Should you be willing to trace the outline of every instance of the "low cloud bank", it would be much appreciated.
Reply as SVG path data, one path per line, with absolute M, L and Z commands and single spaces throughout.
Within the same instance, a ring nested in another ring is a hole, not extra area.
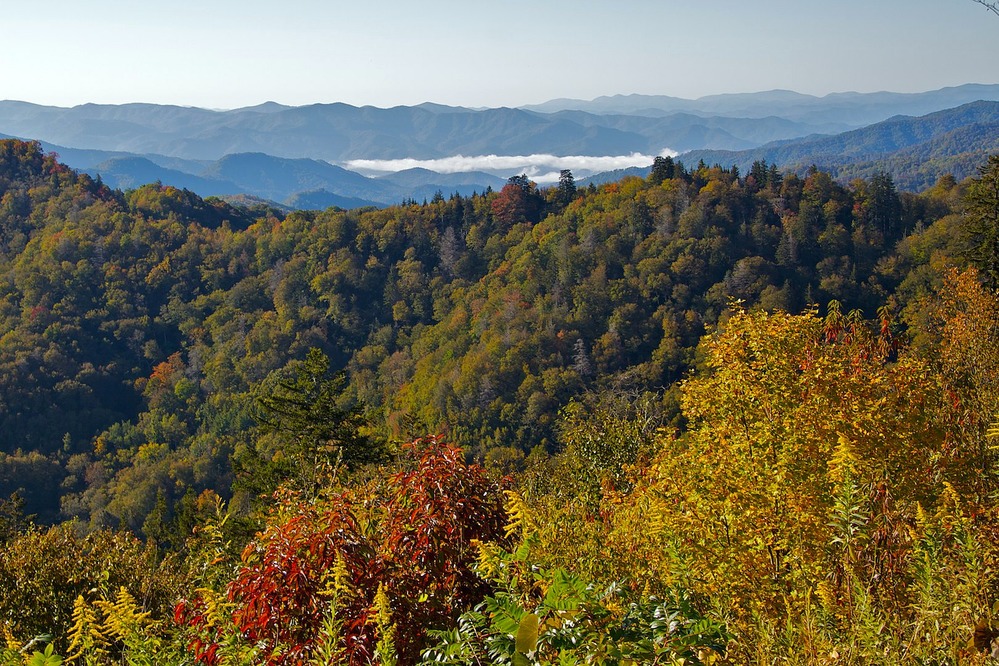
M 346 168 L 359 171 L 390 173 L 415 168 L 422 168 L 441 173 L 460 173 L 474 171 L 525 173 L 538 182 L 557 182 L 560 169 L 569 169 L 575 172 L 595 173 L 633 167 L 645 167 L 652 164 L 654 156 L 633 153 L 629 155 L 613 156 L 558 156 L 546 154 L 538 154 L 522 156 L 510 155 L 454 156 L 435 159 L 419 159 L 411 158 L 382 160 L 368 159 L 351 160 L 345 163 Z M 677 152 L 664 148 L 660 156 L 677 156 Z

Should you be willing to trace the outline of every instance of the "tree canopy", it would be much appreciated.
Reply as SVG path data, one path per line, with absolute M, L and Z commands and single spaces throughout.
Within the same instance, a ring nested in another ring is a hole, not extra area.
M 984 663 L 994 632 L 997 454 L 992 438 L 999 391 L 995 157 L 972 179 L 943 178 L 919 195 L 899 191 L 887 173 L 844 183 L 815 168 L 797 176 L 760 162 L 746 172 L 658 157 L 650 176 L 579 188 L 568 172 L 550 189 L 517 175 L 500 191 L 376 209 L 308 211 L 247 210 L 156 183 L 122 193 L 68 169 L 33 143 L 2 141 L 0 145 L 0 602 L 11 632 L 3 658 L 20 653 L 38 632 L 53 635 L 49 652 L 80 662 L 233 663 L 448 663 L 819 662 L 835 653 L 854 663 Z

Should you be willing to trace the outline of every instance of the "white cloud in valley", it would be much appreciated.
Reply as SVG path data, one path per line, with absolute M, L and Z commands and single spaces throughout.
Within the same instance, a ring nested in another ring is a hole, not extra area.
M 355 171 L 390 173 L 416 168 L 422 168 L 441 173 L 461 173 L 475 171 L 523 173 L 540 183 L 557 181 L 561 168 L 588 174 L 632 167 L 646 167 L 652 164 L 654 156 L 637 153 L 628 155 L 610 156 L 558 156 L 547 154 L 519 155 L 496 155 L 466 156 L 462 155 L 433 159 L 404 158 L 400 159 L 358 159 L 347 161 L 344 166 Z M 660 152 L 660 156 L 677 156 L 676 152 L 667 148 Z

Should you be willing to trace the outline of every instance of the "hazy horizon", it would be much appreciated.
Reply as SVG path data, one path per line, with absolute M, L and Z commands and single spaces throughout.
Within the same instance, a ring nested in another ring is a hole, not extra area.
M 620 94 L 666 95 L 691 99 L 716 94 L 787 90 L 818 96 L 839 92 L 922 92 L 969 82 L 999 83 L 999 19 L 970 0 L 870 4 L 856 0 L 821 6 L 778 0 L 757 3 L 685 4 L 638 0 L 612 6 L 594 0 L 463 4 L 454 0 L 430 0 L 417 4 L 389 0 L 376 4 L 338 6 L 316 0 L 293 0 L 278 6 L 259 0 L 217 0 L 209 5 L 179 0 L 168 9 L 117 0 L 97 0 L 84 4 L 54 0 L 43 7 L 22 2 L 6 9 L 5 38 L 0 47 L 0 97 L 46 105 L 149 103 L 216 109 L 241 108 L 271 101 L 290 106 L 335 102 L 384 108 L 430 103 L 477 108 L 536 104 L 559 98 L 589 99 Z
M 711 93 L 695 97 L 685 97 L 663 93 L 616 92 L 597 95 L 592 97 L 553 97 L 512 105 L 502 105 L 498 107 L 463 105 L 449 105 L 433 100 L 427 100 L 411 104 L 398 104 L 387 106 L 380 106 L 373 104 L 353 104 L 341 101 L 317 102 L 306 102 L 299 104 L 291 104 L 269 99 L 254 103 L 231 107 L 211 107 L 188 104 L 153 102 L 138 100 L 123 102 L 100 102 L 88 101 L 75 104 L 46 104 L 33 100 L 7 97 L 0 98 L 0 102 L 13 102 L 67 109 L 91 105 L 100 106 L 153 105 L 196 109 L 219 112 L 235 111 L 267 105 L 274 104 L 289 108 L 298 108 L 312 106 L 329 106 L 339 104 L 361 108 L 367 107 L 384 109 L 419 106 L 429 104 L 474 110 L 485 110 L 505 107 L 510 108 L 528 107 L 561 100 L 593 101 L 604 98 L 639 96 L 648 97 L 671 97 L 695 102 L 703 99 L 728 95 L 748 95 L 781 92 L 789 92 L 821 99 L 829 96 L 851 94 L 920 94 L 948 88 L 956 88 L 967 85 L 999 85 L 999 80 L 995 83 L 985 83 L 978 81 L 964 81 L 922 90 L 895 90 L 891 89 L 871 90 L 836 90 L 818 95 L 785 88 L 779 88 Z

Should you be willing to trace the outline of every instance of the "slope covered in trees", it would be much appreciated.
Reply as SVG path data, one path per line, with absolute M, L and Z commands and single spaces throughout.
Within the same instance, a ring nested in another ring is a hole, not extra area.
M 453 440 L 501 469 L 515 469 L 534 446 L 554 449 L 556 414 L 574 397 L 599 389 L 642 390 L 668 387 L 694 365 L 697 340 L 724 316 L 732 301 L 793 312 L 833 299 L 874 313 L 907 277 L 908 246 L 894 247 L 910 231 L 948 223 L 959 189 L 951 180 L 919 197 L 900 195 L 885 175 L 843 189 L 820 171 L 798 179 L 758 165 L 745 178 L 719 168 L 686 169 L 661 159 L 652 175 L 577 192 L 570 179 L 542 192 L 526 179 L 513 179 L 500 193 L 374 210 L 251 214 L 171 188 L 148 186 L 120 194 L 60 167 L 29 144 L 6 143 L 7 158 L 21 170 L 4 188 L 5 335 L 0 353 L 8 377 L 0 423 L 4 453 L 58 492 L 35 492 L 28 508 L 48 520 L 76 515 L 94 526 L 125 525 L 138 530 L 155 509 L 158 494 L 173 507 L 190 488 L 227 494 L 233 480 L 228 462 L 271 456 L 253 429 L 255 406 L 311 347 L 320 348 L 347 377 L 343 406 L 363 406 L 376 437 L 391 441 L 446 429 Z M 15 474 L 2 494 L 22 488 Z
M 843 187 L 818 170 L 799 178 L 758 162 L 746 173 L 657 159 L 649 177 L 578 189 L 569 173 L 548 190 L 517 176 L 499 192 L 372 210 L 279 213 L 266 208 L 246 210 L 156 184 L 121 193 L 63 167 L 30 143 L 0 142 L 0 317 L 1 527 L 0 608 L 22 608 L 29 590 L 51 595 L 51 612 L 2 614 L 15 640 L 52 632 L 59 653 L 97 661 L 159 650 L 159 664 L 196 656 L 203 663 L 297 663 L 301 660 L 459 663 L 601 661 L 809 659 L 836 651 L 859 663 L 978 658 L 967 644 L 978 623 L 989 633 L 997 580 L 987 563 L 996 552 L 995 453 L 987 436 L 999 396 L 994 283 L 995 163 L 974 183 L 943 179 L 921 195 L 901 194 L 884 174 Z M 48 565 L 66 551 L 82 554 L 64 579 Z M 114 560 L 104 581 L 89 578 L 94 559 Z M 25 512 L 42 525 L 74 518 L 72 527 L 30 527 Z
M 869 178 L 881 172 L 891 173 L 901 188 L 919 192 L 929 187 L 941 176 L 950 174 L 962 179 L 974 175 L 976 169 L 988 156 L 999 150 L 996 128 L 999 123 L 999 102 L 977 101 L 956 108 L 939 111 L 920 117 L 897 116 L 866 127 L 830 136 L 814 136 L 770 143 L 760 147 L 743 151 L 694 150 L 684 156 L 690 162 L 700 160 L 747 169 L 756 161 L 776 163 L 780 168 L 802 174 L 813 164 L 831 173 L 836 179 L 845 182 L 855 178 Z

